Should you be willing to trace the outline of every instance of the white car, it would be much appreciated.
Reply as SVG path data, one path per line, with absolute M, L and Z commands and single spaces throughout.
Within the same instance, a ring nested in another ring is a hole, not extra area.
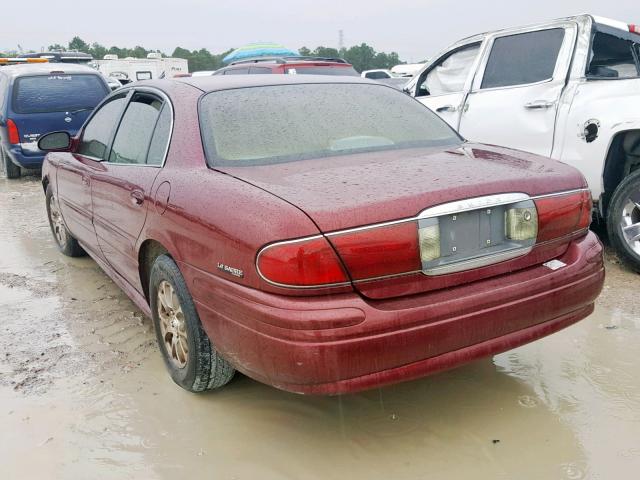
M 394 78 L 398 76 L 394 74 L 389 70 L 385 69 L 374 69 L 372 70 L 366 70 L 361 72 L 361 77 L 376 80 Z
M 434 111 L 469 140 L 515 148 L 560 160 L 581 170 L 590 186 L 597 216 L 606 222 L 610 239 L 619 254 L 631 267 L 640 272 L 640 27 L 613 20 L 587 15 L 579 15 L 540 24 L 480 34 L 461 40 L 439 54 L 410 81 L 405 90 Z

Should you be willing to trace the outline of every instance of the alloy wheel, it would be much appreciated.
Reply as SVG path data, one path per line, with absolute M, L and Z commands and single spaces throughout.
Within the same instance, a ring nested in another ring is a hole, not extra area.
M 66 228 L 64 224 L 64 221 L 60 213 L 57 202 L 52 194 L 49 201 L 49 208 L 51 224 L 52 229 L 57 242 L 62 248 L 67 243 L 67 237 Z
M 169 359 L 178 368 L 182 368 L 186 367 L 188 360 L 188 340 L 185 319 L 178 297 L 172 285 L 168 281 L 164 280 L 158 285 L 157 298 L 157 311 L 160 321 L 161 337 Z
M 620 225 L 625 241 L 636 254 L 640 256 L 640 191 L 635 191 L 626 201 L 622 210 Z

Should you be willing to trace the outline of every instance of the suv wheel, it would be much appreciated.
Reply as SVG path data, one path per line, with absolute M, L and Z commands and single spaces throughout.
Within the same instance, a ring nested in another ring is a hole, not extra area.
M 640 170 L 637 170 L 622 181 L 615 191 L 610 204 L 607 217 L 607 226 L 611 242 L 620 257 L 634 270 L 640 273 Z
M 167 255 L 161 255 L 155 260 L 151 272 L 149 286 L 150 304 L 157 340 L 166 366 L 174 382 L 186 390 L 193 392 L 200 392 L 221 387 L 228 383 L 234 376 L 235 370 L 215 349 L 203 329 L 192 298 L 184 280 L 175 262 Z
M 21 170 L 19 166 L 15 165 L 9 158 L 3 147 L 0 147 L 0 163 L 2 164 L 2 168 L 6 178 L 10 179 L 14 179 L 19 178 L 21 174 Z

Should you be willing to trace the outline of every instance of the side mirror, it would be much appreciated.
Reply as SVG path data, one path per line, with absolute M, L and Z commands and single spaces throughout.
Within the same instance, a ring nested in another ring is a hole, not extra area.
M 65 131 L 57 131 L 59 132 L 54 132 L 43 135 L 38 141 L 38 147 L 41 151 L 54 152 L 66 152 L 70 151 L 72 143 L 70 134 Z

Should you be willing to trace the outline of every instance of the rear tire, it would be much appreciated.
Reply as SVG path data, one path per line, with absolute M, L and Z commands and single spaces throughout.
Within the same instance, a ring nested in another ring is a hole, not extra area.
M 0 161 L 2 162 L 4 174 L 5 174 L 6 178 L 11 179 L 18 179 L 21 175 L 21 168 L 13 163 L 9 158 L 8 154 L 5 151 L 3 147 L 0 147 Z
M 611 243 L 622 260 L 633 270 L 640 273 L 640 170 L 637 170 L 624 179 L 617 188 L 612 196 L 607 215 L 607 229 Z
M 53 194 L 52 185 L 48 185 L 46 189 L 46 204 L 47 214 L 52 233 L 58 249 L 65 255 L 71 257 L 78 257 L 85 256 L 86 253 L 75 238 L 71 234 L 67 228 L 60 213 L 56 197 Z
M 211 343 L 202 326 L 193 301 L 185 282 L 175 262 L 167 255 L 160 255 L 154 262 L 151 272 L 149 284 L 150 305 L 158 343 L 166 366 L 174 382 L 184 389 L 194 393 L 223 387 L 234 377 L 235 370 L 231 364 L 221 357 Z

